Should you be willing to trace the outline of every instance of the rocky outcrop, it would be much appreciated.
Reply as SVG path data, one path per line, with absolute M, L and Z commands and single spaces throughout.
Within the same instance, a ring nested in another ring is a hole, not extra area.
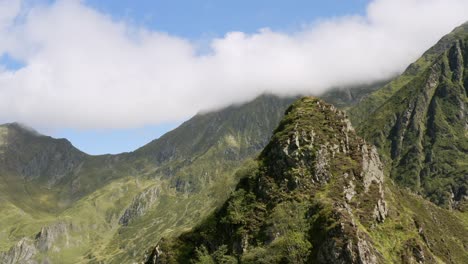
M 36 247 L 39 251 L 44 252 L 51 250 L 54 246 L 54 243 L 59 239 L 63 240 L 63 246 L 66 247 L 69 245 L 69 230 L 72 226 L 64 222 L 59 222 L 57 223 L 43 227 L 40 232 L 36 235 L 35 242 Z M 55 250 L 59 250 L 56 246 Z
M 46 226 L 44 226 L 38 234 L 33 238 L 23 238 L 7 252 L 0 253 L 0 263 L 11 264 L 15 264 L 19 263 L 24 264 L 37 264 L 38 262 L 36 258 L 39 253 L 46 253 L 51 251 L 58 252 L 67 247 L 70 246 L 69 238 L 69 232 L 75 228 L 72 225 L 64 222 L 59 222 Z M 57 245 L 60 240 L 60 247 Z M 45 264 L 49 262 L 41 262 Z
M 182 246 L 186 251 L 191 248 L 195 251 L 189 258 L 201 258 L 200 253 L 215 259 L 217 252 L 225 249 L 243 262 L 300 263 L 354 263 L 371 264 L 383 262 L 383 256 L 375 247 L 374 242 L 365 229 L 373 227 L 384 221 L 388 212 L 385 195 L 383 166 L 375 148 L 370 146 L 356 135 L 344 113 L 336 108 L 317 99 L 306 97 L 296 102 L 287 110 L 284 118 L 276 130 L 270 142 L 259 157 L 260 167 L 257 174 L 241 182 L 237 190 L 215 216 L 195 231 L 184 235 L 176 241 L 166 240 L 155 247 L 148 256 L 147 263 L 174 263 L 182 260 L 177 257 L 178 246 Z
M 160 189 L 159 185 L 154 187 L 151 187 L 140 194 L 134 198 L 130 206 L 126 209 L 124 213 L 119 220 L 119 224 L 126 226 L 127 225 L 136 218 L 143 216 L 153 205 L 157 200 L 160 194 Z
M 362 147 L 362 166 L 363 170 L 361 173 L 361 177 L 363 182 L 364 188 L 364 194 L 369 194 L 374 203 L 374 208 L 372 216 L 376 221 L 380 222 L 384 221 L 388 213 L 387 202 L 385 201 L 384 188 L 384 179 L 383 166 L 380 161 L 378 153 L 375 147 L 364 144 Z M 369 193 L 372 186 L 374 186 L 374 189 L 373 193 Z
M 26 264 L 37 264 L 38 262 L 34 260 L 34 256 L 38 253 L 38 251 L 34 243 L 34 241 L 27 238 L 23 238 L 7 252 L 0 253 L 0 263 L 7 264 L 15 264 L 19 263 Z
M 430 264 L 434 263 L 438 263 L 427 249 L 426 247 L 420 244 L 414 239 L 409 239 L 411 240 L 406 241 L 401 256 L 401 263 L 406 264 L 421 264 L 426 263 Z

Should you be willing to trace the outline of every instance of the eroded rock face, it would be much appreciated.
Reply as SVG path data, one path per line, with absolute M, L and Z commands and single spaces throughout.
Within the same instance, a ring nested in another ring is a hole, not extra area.
M 318 254 L 318 263 L 380 263 L 383 259 L 382 255 L 376 250 L 369 236 L 358 228 L 357 221 L 367 220 L 361 216 L 356 215 L 351 203 L 366 201 L 369 205 L 358 206 L 361 210 L 365 210 L 366 214 L 370 214 L 372 209 L 372 219 L 366 224 L 371 225 L 384 221 L 388 213 L 387 204 L 384 198 L 384 179 L 383 168 L 376 150 L 374 147 L 370 147 L 362 141 L 358 147 L 362 151 L 361 174 L 356 178 L 352 172 L 348 172 L 343 174 L 344 183 L 343 188 L 343 200 L 336 203 L 334 207 L 336 211 L 336 222 L 340 224 L 331 231 L 328 238 L 322 245 Z
M 33 241 L 26 238 L 22 238 L 16 245 L 11 248 L 8 252 L 0 253 L 0 263 L 9 264 L 15 264 L 19 263 L 28 264 L 37 264 L 37 262 L 32 258 L 36 255 L 38 251 Z
M 46 226 L 42 228 L 40 232 L 36 235 L 35 244 L 39 251 L 44 252 L 52 249 L 56 241 L 60 238 L 64 240 L 64 245 L 65 247 L 69 245 L 69 235 L 68 237 L 70 225 L 64 222 L 60 222 L 52 225 Z M 55 248 L 57 251 L 61 249 Z
M 119 220 L 119 224 L 127 225 L 135 218 L 143 216 L 151 207 L 157 200 L 159 196 L 160 192 L 160 188 L 156 186 L 157 187 L 152 187 L 146 190 L 134 198 L 131 205 L 126 209 L 124 213 Z
M 371 194 L 375 204 L 373 214 L 374 220 L 379 222 L 383 222 L 387 216 L 388 212 L 387 204 L 385 200 L 383 187 L 384 181 L 383 165 L 380 160 L 377 150 L 374 146 L 370 147 L 366 144 L 362 146 L 362 166 L 363 170 L 361 174 L 364 186 L 364 192 L 365 194 L 369 193 L 371 185 L 374 185 L 376 190 Z
M 70 246 L 68 236 L 69 238 L 69 232 L 74 229 L 72 225 L 64 222 L 59 222 L 46 226 L 44 226 L 38 234 L 33 238 L 23 238 L 7 252 L 0 253 L 0 263 L 10 264 L 15 264 L 19 263 L 23 264 L 37 264 L 37 254 L 52 251 L 58 252 L 64 248 Z M 56 246 L 58 241 L 60 241 L 60 247 Z M 41 262 L 45 264 L 49 262 Z
M 363 157 L 362 162 L 362 168 L 363 170 L 361 175 L 364 184 L 365 192 L 368 191 L 371 184 L 378 184 L 381 186 L 384 180 L 383 167 L 380 161 L 377 151 L 375 147 L 370 147 L 367 145 L 362 145 L 362 153 Z
M 427 249 L 426 247 L 420 244 L 415 240 L 411 239 L 405 242 L 405 244 L 404 249 L 401 256 L 402 256 L 401 262 L 404 264 L 414 264 L 437 263 L 432 255 Z
M 370 238 L 366 234 L 359 230 L 353 219 L 354 216 L 350 212 L 348 208 L 339 212 L 341 214 L 339 221 L 350 220 L 352 221 L 343 222 L 336 227 L 330 232 L 330 236 L 323 242 L 318 252 L 317 259 L 317 263 L 351 263 L 370 264 L 381 263 L 383 259 L 381 255 L 375 248 Z

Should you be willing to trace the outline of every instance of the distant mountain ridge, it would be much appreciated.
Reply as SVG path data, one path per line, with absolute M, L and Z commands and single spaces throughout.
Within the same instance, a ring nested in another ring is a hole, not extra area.
M 34 180 L 43 176 L 48 176 L 47 182 L 49 186 L 53 185 L 62 178 L 71 173 L 81 164 L 87 155 L 77 149 L 66 139 L 54 139 L 50 137 L 44 136 L 33 130 L 17 123 L 1 125 L 2 132 L 2 140 L 3 144 L 1 145 L 2 153 L 0 161 L 0 170 L 3 170 L 3 174 L 10 173 L 21 175 L 25 181 Z

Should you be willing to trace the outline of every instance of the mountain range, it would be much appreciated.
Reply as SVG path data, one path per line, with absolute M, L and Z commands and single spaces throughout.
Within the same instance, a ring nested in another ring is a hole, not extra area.
M 0 125 L 0 263 L 7 263 L 354 263 L 468 263 L 468 233 L 468 24 L 464 24 L 442 39 L 402 74 L 389 81 L 357 87 L 337 88 L 319 96 L 325 101 L 309 97 L 284 98 L 271 95 L 263 95 L 248 103 L 197 115 L 165 135 L 130 153 L 94 156 L 81 152 L 65 139 L 56 139 L 43 135 L 18 123 Z

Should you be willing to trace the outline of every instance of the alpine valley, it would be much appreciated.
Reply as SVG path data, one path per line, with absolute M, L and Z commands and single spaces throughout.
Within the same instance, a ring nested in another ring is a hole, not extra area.
M 77 149 L 67 139 L 57 139 L 42 135 L 24 125 L 13 123 L 0 126 L 0 264 L 85 263 L 468 263 L 468 24 L 464 24 L 443 38 L 402 74 L 388 81 L 357 87 L 337 88 L 317 97 L 282 97 L 266 94 L 246 103 L 195 116 L 172 131 L 133 152 L 114 155 L 91 156 Z

